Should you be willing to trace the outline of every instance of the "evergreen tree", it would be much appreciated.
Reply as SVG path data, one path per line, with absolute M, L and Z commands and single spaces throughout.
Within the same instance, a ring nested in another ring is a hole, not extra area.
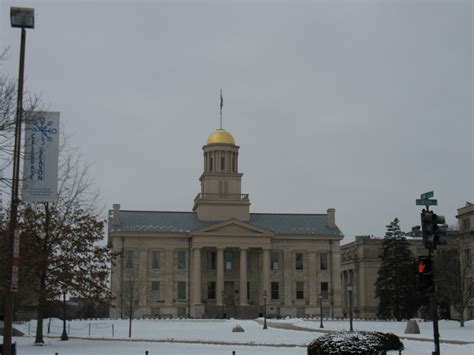
M 413 266 L 413 256 L 409 248 L 408 242 L 400 229 L 399 221 L 396 217 L 387 227 L 386 235 L 382 244 L 382 253 L 381 257 L 382 263 L 378 273 L 378 277 L 376 283 L 376 296 L 379 300 L 379 306 L 377 314 L 379 318 L 386 319 L 394 318 L 398 320 L 409 319 L 415 315 L 419 307 L 420 301 L 415 289 Z

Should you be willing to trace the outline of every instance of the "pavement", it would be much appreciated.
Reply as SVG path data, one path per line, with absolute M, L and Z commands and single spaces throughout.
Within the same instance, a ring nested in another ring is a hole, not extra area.
M 337 330 L 322 329 L 322 328 L 317 329 L 313 328 L 309 328 L 298 326 L 288 323 L 272 322 L 267 320 L 267 326 L 273 328 L 290 330 L 311 332 L 320 333 L 327 333 L 336 332 Z M 453 344 L 459 345 L 474 344 L 474 341 L 453 340 L 445 339 L 440 339 L 440 343 Z M 433 342 L 433 338 L 425 338 L 405 336 L 399 336 L 399 338 L 405 340 L 416 341 Z M 264 321 L 259 319 L 255 321 L 263 326 Z

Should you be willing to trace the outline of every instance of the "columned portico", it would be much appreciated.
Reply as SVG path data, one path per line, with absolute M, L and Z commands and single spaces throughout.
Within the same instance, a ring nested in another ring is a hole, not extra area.
M 247 296 L 247 254 L 248 248 L 246 247 L 241 247 L 240 250 L 240 305 L 245 307 L 248 303 Z

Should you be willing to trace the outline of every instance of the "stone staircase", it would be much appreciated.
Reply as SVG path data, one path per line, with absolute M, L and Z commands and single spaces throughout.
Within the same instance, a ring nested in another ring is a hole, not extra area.
M 246 319 L 253 319 L 257 318 L 262 310 L 262 307 L 257 305 L 240 306 L 232 304 L 223 306 L 213 305 L 205 305 L 205 311 L 206 317 L 213 318 L 223 318 L 223 312 L 225 312 L 227 318 Z

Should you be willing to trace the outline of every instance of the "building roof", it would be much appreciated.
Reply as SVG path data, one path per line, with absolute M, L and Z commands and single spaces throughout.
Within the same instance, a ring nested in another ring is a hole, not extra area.
M 109 232 L 157 232 L 186 233 L 210 225 L 223 221 L 199 221 L 195 212 L 148 211 L 136 211 L 120 210 L 120 225 L 113 225 L 112 220 L 113 210 L 109 211 L 109 221 L 108 226 Z M 342 232 L 337 227 L 332 229 L 327 227 L 327 214 L 295 214 L 251 213 L 249 224 L 265 229 L 269 230 L 276 234 L 287 235 L 326 235 L 343 236 Z

